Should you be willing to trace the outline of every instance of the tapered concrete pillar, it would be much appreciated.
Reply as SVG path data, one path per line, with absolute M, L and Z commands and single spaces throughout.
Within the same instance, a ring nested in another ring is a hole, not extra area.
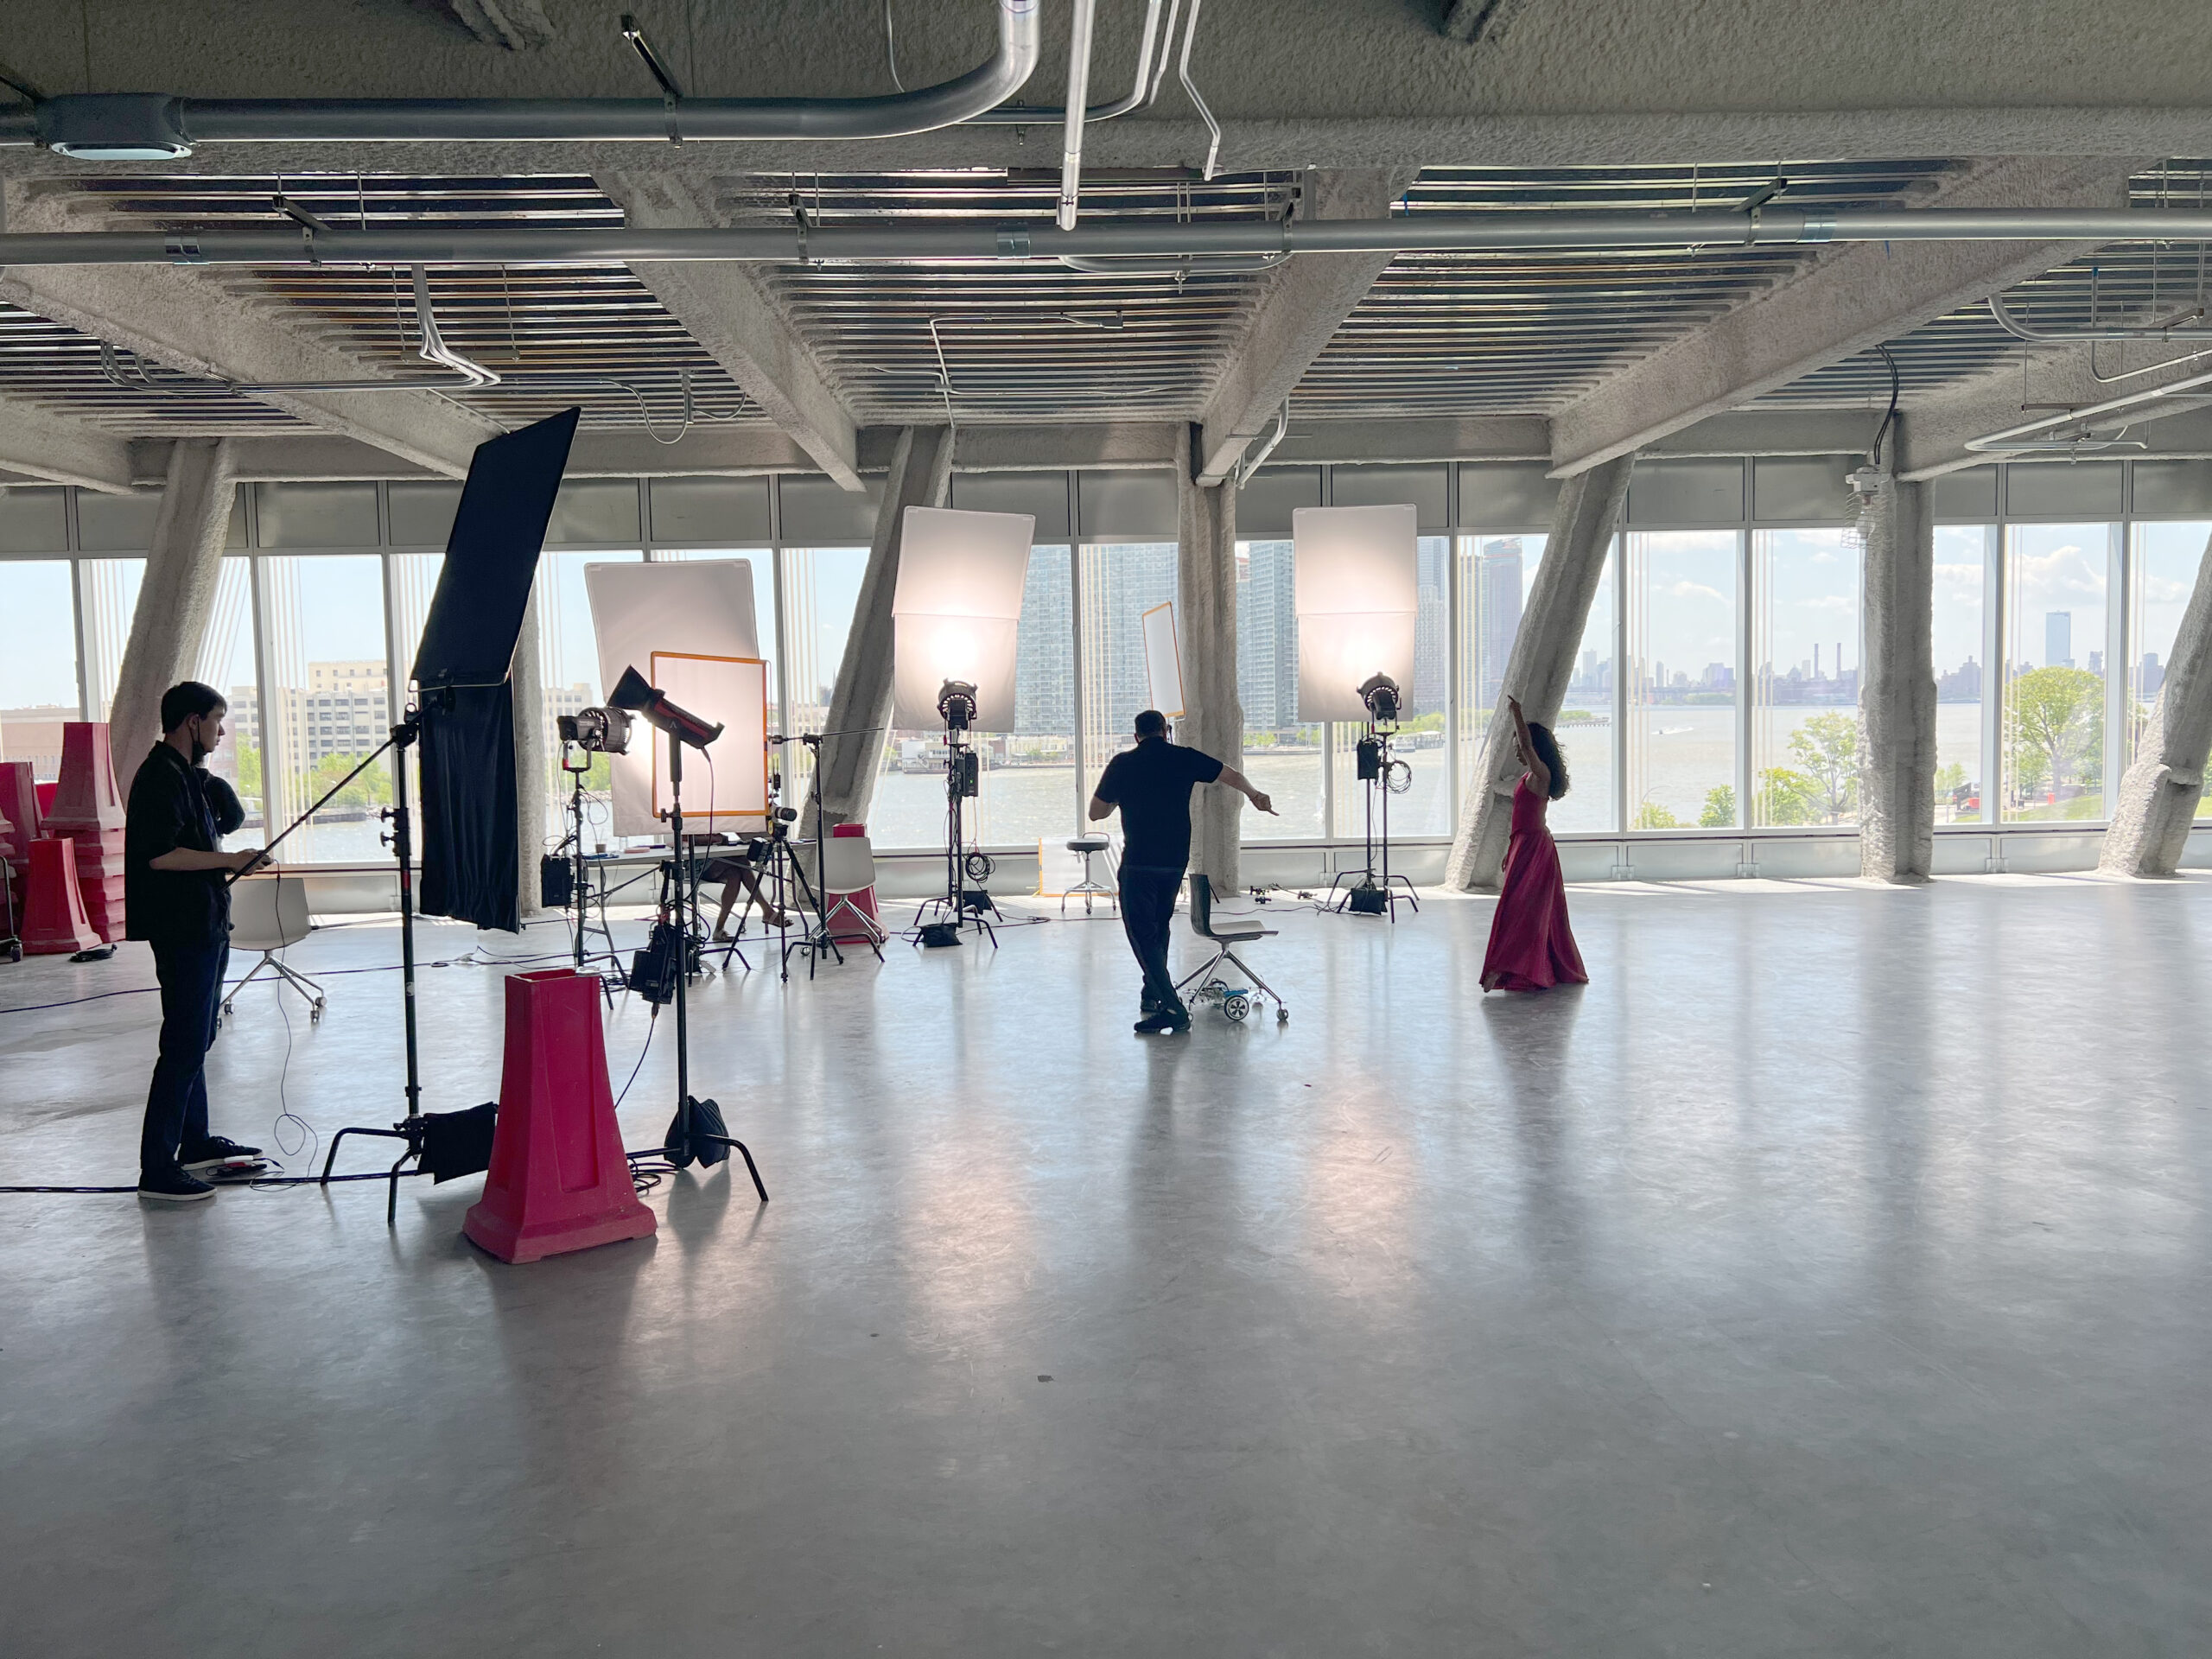
M 1205 487 L 1184 474 L 1179 481 L 1179 614 L 1185 712 L 1177 724 L 1177 741 L 1240 767 L 1245 721 L 1237 685 L 1235 486 Z M 1198 787 L 1193 798 L 1192 868 L 1208 875 L 1216 892 L 1232 894 L 1239 884 L 1242 795 L 1218 784 Z
M 2170 660 L 2134 760 L 2125 774 L 2100 859 L 2100 868 L 2108 873 L 2140 876 L 2173 875 L 2202 796 L 2208 753 L 2212 753 L 2212 543 L 2209 543 L 2171 652 Z
M 544 852 L 552 718 L 543 690 L 538 607 L 534 587 L 524 612 L 511 668 L 511 682 L 518 810 L 519 915 L 526 918 L 540 912 L 539 859 Z
M 1509 658 L 1499 700 L 1475 761 L 1446 870 L 1446 885 L 1464 891 L 1494 891 L 1498 887 L 1510 837 L 1512 793 L 1523 771 L 1505 695 L 1517 696 L 1530 721 L 1554 724 L 1575 668 L 1578 651 L 1623 508 L 1634 456 L 1604 462 L 1564 481 L 1552 527 Z
M 111 747 L 120 783 L 125 787 L 147 749 L 160 737 L 158 706 L 165 690 L 192 673 L 215 599 L 235 487 L 230 441 L 188 437 L 175 442 L 110 715 Z
M 823 817 L 830 825 L 866 819 L 880 768 L 882 748 L 893 708 L 894 631 L 893 612 L 902 549 L 905 511 L 908 506 L 944 506 L 948 498 L 953 448 L 951 429 L 946 426 L 903 429 L 894 448 L 852 623 L 826 717 L 826 731 L 858 734 L 826 739 L 821 747 L 817 787 Z M 805 811 L 810 834 L 814 810 L 810 801 Z
M 1864 664 L 1859 728 L 1859 808 L 1862 876 L 1891 882 L 1913 883 L 1928 880 L 1932 865 L 1936 737 L 1936 693 L 1932 651 L 1933 531 L 1925 486 L 1885 478 L 1858 520 L 1863 539 L 1862 618 Z

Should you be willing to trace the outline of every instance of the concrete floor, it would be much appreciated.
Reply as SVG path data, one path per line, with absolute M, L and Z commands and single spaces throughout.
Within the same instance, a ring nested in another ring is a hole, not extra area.
M 0 1652 L 26 1655 L 823 1654 L 2154 1656 L 2212 1649 L 2212 1280 L 2206 1274 L 2212 1122 L 2202 1079 L 2212 883 L 1986 878 L 1910 892 L 1762 883 L 1575 890 L 1591 987 L 1535 1000 L 1478 994 L 1488 902 L 1440 898 L 1399 924 L 1290 913 L 1254 959 L 1291 998 L 1287 1027 L 1203 1018 L 1186 1040 L 1132 1037 L 1133 972 L 1110 923 L 1008 931 L 1001 950 L 911 951 L 784 986 L 762 971 L 700 992 L 694 1072 L 761 1156 L 772 1204 L 721 1173 L 658 1189 L 658 1238 L 512 1269 L 458 1239 L 480 1183 L 410 1184 L 387 1233 L 380 1187 L 252 1193 L 150 1212 L 129 1198 L 0 1196 Z M 13 1180 L 128 1179 L 156 1011 L 125 995 L 58 1012 L 0 1014 L 0 1147 Z M 386 1120 L 399 1101 L 394 976 L 337 976 L 323 1026 L 294 1019 L 285 1099 L 319 1128 Z M 448 1110 L 497 1091 L 500 969 L 424 969 L 429 1105 Z M 264 991 L 218 1045 L 218 1128 L 266 1143 L 288 1036 Z M 111 965 L 0 967 L 5 1004 L 148 982 L 136 946 Z M 392 929 L 353 926 L 296 948 L 302 966 L 365 966 L 396 957 Z M 673 1049 L 664 1030 L 623 1116 L 634 1145 L 666 1121 Z M 632 1005 L 608 1028 L 618 1089 L 646 1028 Z M 436 926 L 425 953 L 457 957 L 474 936 Z

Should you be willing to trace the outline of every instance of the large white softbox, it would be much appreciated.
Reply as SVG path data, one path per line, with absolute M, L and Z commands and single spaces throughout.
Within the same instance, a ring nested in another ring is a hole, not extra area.
M 675 704 L 724 728 L 701 761 L 696 752 L 686 765 L 684 812 L 687 830 L 760 829 L 767 823 L 769 764 L 766 750 L 766 664 L 760 659 L 654 652 L 644 673 Z M 667 734 L 641 720 L 632 725 L 632 745 L 638 747 L 641 736 L 650 736 L 654 812 L 665 813 L 675 804 Z
M 1180 718 L 1185 714 L 1184 686 L 1173 601 L 1165 601 L 1141 613 L 1141 627 L 1146 664 L 1149 707 L 1173 719 Z
M 751 563 L 734 560 L 654 563 L 593 563 L 584 567 L 585 585 L 595 632 L 602 693 L 613 686 L 628 666 L 647 675 L 653 652 L 722 658 L 759 658 Z M 652 836 L 661 828 L 654 816 L 654 753 L 642 723 L 633 730 L 630 753 L 611 757 L 613 835 Z M 759 755 L 732 753 L 734 727 L 715 745 L 715 766 L 748 774 L 759 767 Z M 705 791 L 696 785 L 691 791 L 703 810 Z M 704 784 L 704 765 L 696 768 Z
M 1299 633 L 1299 719 L 1363 722 L 1369 716 L 1357 688 L 1376 673 L 1386 674 L 1409 691 L 1414 678 L 1418 602 L 1417 510 L 1412 504 L 1374 506 L 1299 509 L 1293 513 L 1295 594 Z
M 1005 733 L 1014 726 L 1017 637 L 1034 522 L 1032 515 L 913 507 L 906 510 L 899 575 L 893 600 L 894 728 L 921 730 L 943 724 L 937 705 L 945 681 L 965 681 L 976 686 L 978 703 L 974 729 Z

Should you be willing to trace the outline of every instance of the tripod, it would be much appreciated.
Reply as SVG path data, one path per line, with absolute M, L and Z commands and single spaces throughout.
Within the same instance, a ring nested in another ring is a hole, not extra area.
M 787 882 L 794 885 L 815 918 L 798 941 L 793 941 L 779 928 L 784 980 L 789 980 L 789 958 L 795 950 L 808 952 L 810 981 L 822 954 L 827 952 L 842 965 L 845 960 L 830 922 L 832 910 L 823 882 L 827 855 L 826 809 L 823 797 L 821 747 L 827 739 L 880 733 L 880 727 L 785 736 L 772 735 L 767 741 L 772 745 L 802 744 L 813 754 L 816 873 L 810 887 L 801 860 L 789 840 L 786 820 L 772 803 L 772 868 L 776 873 L 779 910 L 788 918 L 791 907 L 784 902 Z M 779 789 L 781 772 L 774 773 Z
M 995 950 L 998 942 L 989 917 L 999 913 L 988 893 L 981 887 L 971 890 L 966 886 L 970 858 L 964 843 L 964 801 L 979 794 L 979 759 L 966 741 L 966 728 L 948 723 L 946 773 L 948 804 L 947 887 L 945 897 L 930 899 L 920 906 L 906 938 L 913 944 L 957 944 L 961 928 L 971 925 L 988 938 Z M 990 861 L 979 851 L 972 856 L 982 864 L 976 880 L 988 876 Z M 926 920 L 932 911 L 942 912 L 935 923 Z
M 1410 767 L 1389 753 L 1395 727 L 1372 719 L 1356 747 L 1357 775 L 1366 786 L 1364 854 L 1364 868 L 1355 885 L 1345 890 L 1334 907 L 1338 912 L 1383 913 L 1395 924 L 1395 905 L 1402 898 L 1417 913 L 1420 907 L 1411 879 L 1389 870 L 1389 798 L 1410 787 Z M 1338 884 L 1351 872 L 1339 871 L 1332 880 L 1330 893 L 1335 898 Z M 1393 884 L 1403 886 L 1402 895 Z
M 702 1164 L 721 1161 L 733 1147 L 741 1154 L 761 1202 L 768 1198 L 753 1155 L 744 1143 L 723 1133 L 722 1121 L 714 1102 L 696 1102 L 689 1091 L 687 982 L 690 976 L 691 936 L 688 923 L 678 924 L 679 955 L 674 977 L 677 1052 L 677 1109 L 663 1146 L 626 1154 L 631 1160 L 663 1156 L 681 1168 L 696 1159 Z M 677 899 L 682 904 L 681 861 L 690 855 L 683 838 L 681 798 L 683 742 L 672 732 L 668 744 L 671 805 L 668 815 L 678 881 Z

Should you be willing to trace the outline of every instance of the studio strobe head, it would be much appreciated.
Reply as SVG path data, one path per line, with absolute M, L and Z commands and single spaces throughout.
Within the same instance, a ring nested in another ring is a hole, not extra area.
M 937 705 L 938 711 L 950 730 L 964 732 L 972 726 L 977 713 L 977 687 L 967 681 L 948 680 L 942 684 Z
M 1395 724 L 1401 716 L 1402 702 L 1401 686 L 1387 674 L 1376 673 L 1358 687 L 1358 694 L 1371 719 L 1377 723 Z

